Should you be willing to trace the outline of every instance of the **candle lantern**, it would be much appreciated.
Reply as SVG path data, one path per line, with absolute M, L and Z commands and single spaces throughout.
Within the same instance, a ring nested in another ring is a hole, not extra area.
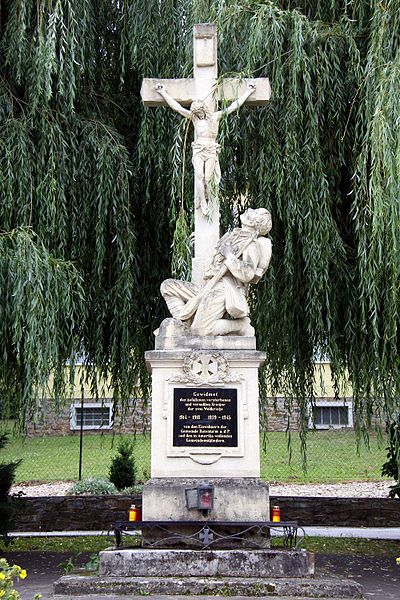
M 272 521 L 275 522 L 280 522 L 281 520 L 281 514 L 280 507 L 276 505 L 272 507 L 272 512 L 271 510 L 272 517 Z
M 213 508 L 214 486 L 207 484 L 203 484 L 198 486 L 197 491 L 198 489 L 198 508 L 201 510 L 205 510 L 209 511 Z
M 128 521 L 131 522 L 136 522 L 141 520 L 141 509 L 136 507 L 133 503 L 129 508 L 128 515 Z
M 213 508 L 214 492 L 214 486 L 206 483 L 202 483 L 196 488 L 189 488 L 185 490 L 186 501 L 186 505 L 188 509 L 197 509 L 203 511 L 206 515 Z

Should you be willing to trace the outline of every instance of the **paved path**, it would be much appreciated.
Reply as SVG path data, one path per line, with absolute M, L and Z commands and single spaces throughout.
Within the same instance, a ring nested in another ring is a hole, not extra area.
M 318 575 L 323 576 L 334 575 L 351 578 L 363 585 L 366 600 L 400 600 L 400 566 L 395 565 L 395 558 L 367 556 L 316 555 L 316 571 Z M 22 600 L 32 600 L 34 593 L 41 593 L 44 600 L 53 599 L 52 584 L 63 573 L 59 565 L 67 560 L 72 553 L 29 552 L 10 552 L 5 555 L 10 563 L 18 564 L 28 570 L 28 577 L 19 583 L 18 588 Z M 84 597 L 74 597 L 74 600 L 116 600 L 117 596 L 102 596 L 93 595 Z M 188 596 L 181 597 L 173 596 L 148 596 L 149 600 L 190 600 Z M 80 555 L 78 565 L 82 565 L 88 560 L 90 553 Z M 121 600 L 143 600 L 143 596 L 137 597 L 129 596 L 121 596 Z M 201 596 L 201 600 L 215 600 L 215 596 L 209 597 Z M 281 600 L 275 596 L 273 600 Z M 239 600 L 245 600 L 242 596 Z

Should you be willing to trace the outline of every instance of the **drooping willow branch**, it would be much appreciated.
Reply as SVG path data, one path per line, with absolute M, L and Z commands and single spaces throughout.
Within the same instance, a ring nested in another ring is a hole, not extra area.
M 137 384 L 146 384 L 142 354 L 153 345 L 152 332 L 167 313 L 158 293 L 160 282 L 171 275 L 171 245 L 180 213 L 182 165 L 189 160 L 183 153 L 183 134 L 173 113 L 159 109 L 145 110 L 140 103 L 139 92 L 142 77 L 190 77 L 192 66 L 191 29 L 194 22 L 216 21 L 219 35 L 219 71 L 270 77 L 273 93 L 270 103 L 261 110 L 244 109 L 235 119 L 221 123 L 221 227 L 227 230 L 247 204 L 269 208 L 273 217 L 273 260 L 265 282 L 257 287 L 251 300 L 259 347 L 267 350 L 268 364 L 262 383 L 264 397 L 279 390 L 285 394 L 288 413 L 299 403 L 302 441 L 304 445 L 309 405 L 315 393 L 313 361 L 320 355 L 329 355 L 337 394 L 344 376 L 351 378 L 358 431 L 367 430 L 374 414 L 384 418 L 399 411 L 399 145 L 399 14 L 397 2 L 309 0 L 286 1 L 148 0 L 13 0 L 1 4 L 0 129 L 0 227 L 3 232 L 30 225 L 43 244 L 41 252 L 67 264 L 71 259 L 85 294 L 84 313 L 79 322 L 79 336 L 70 338 L 86 355 L 90 363 L 111 379 L 118 398 L 128 398 Z M 42 352 L 35 378 L 48 374 L 46 336 L 38 319 L 40 346 L 27 345 L 23 355 L 13 346 L 3 354 L 1 384 L 12 398 L 12 385 L 20 388 L 36 352 Z M 187 271 L 189 256 L 186 241 L 190 227 L 193 183 L 189 163 L 185 171 L 185 221 L 176 230 L 184 235 L 174 243 L 180 271 Z M 10 307 L 6 307 L 3 327 L 12 332 L 18 321 Z M 80 295 L 74 294 L 70 301 L 80 306 Z M 61 365 L 66 357 L 51 351 Z M 60 322 L 54 319 L 54 326 L 64 331 Z

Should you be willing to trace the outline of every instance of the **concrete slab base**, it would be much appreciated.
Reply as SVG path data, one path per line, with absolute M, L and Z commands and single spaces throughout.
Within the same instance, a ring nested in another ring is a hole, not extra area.
M 99 576 L 124 577 L 218 577 L 250 577 L 254 578 L 277 577 L 308 577 L 314 575 L 314 554 L 303 550 L 262 549 L 258 550 L 199 550 L 195 551 L 184 549 L 148 549 L 135 548 L 131 549 L 107 550 L 100 552 Z
M 277 600 L 277 597 L 287 597 L 292 599 L 309 598 L 334 598 L 339 599 L 362 598 L 362 588 L 357 582 L 330 578 L 291 578 L 240 578 L 226 577 L 222 578 L 210 577 L 102 577 L 68 575 L 60 578 L 54 585 L 54 595 L 62 597 L 73 597 L 87 595 L 138 595 L 142 596 L 157 595 L 188 595 L 255 596 L 272 597 Z

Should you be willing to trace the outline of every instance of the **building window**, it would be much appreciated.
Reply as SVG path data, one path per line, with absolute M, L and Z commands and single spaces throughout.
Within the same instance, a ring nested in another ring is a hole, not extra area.
M 319 429 L 342 428 L 353 427 L 352 401 L 343 402 L 337 401 L 333 401 L 317 400 L 314 408 L 313 406 L 313 414 L 310 418 L 309 423 L 309 427 Z
M 79 430 L 81 427 L 82 417 L 83 419 L 83 430 L 106 429 L 111 429 L 113 425 L 112 414 L 112 410 L 113 404 L 110 402 L 105 402 L 103 403 L 84 403 L 82 413 L 82 407 L 80 403 L 75 403 L 71 405 L 71 413 L 70 426 L 71 430 Z

